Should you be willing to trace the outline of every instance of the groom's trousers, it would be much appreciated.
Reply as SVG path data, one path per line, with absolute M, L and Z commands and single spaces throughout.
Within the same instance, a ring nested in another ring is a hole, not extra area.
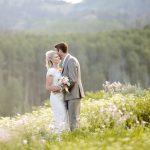
M 72 100 L 67 100 L 65 101 L 66 107 L 68 111 L 69 120 L 70 130 L 73 131 L 74 129 L 79 127 L 80 117 L 80 103 L 81 99 L 74 99 Z

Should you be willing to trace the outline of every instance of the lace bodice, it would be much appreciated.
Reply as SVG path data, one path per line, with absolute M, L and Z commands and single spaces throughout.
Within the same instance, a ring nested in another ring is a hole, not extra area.
M 59 84 L 59 82 L 58 82 L 61 77 L 61 73 L 60 70 L 58 70 L 54 68 L 49 68 L 47 72 L 47 76 L 52 75 L 53 77 L 53 84 L 51 85 L 58 86 Z

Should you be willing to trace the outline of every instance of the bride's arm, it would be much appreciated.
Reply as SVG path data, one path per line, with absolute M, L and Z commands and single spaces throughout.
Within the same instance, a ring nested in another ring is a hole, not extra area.
M 57 86 L 53 86 L 52 84 L 53 80 L 53 76 L 51 75 L 50 75 L 46 77 L 46 90 L 48 90 L 50 92 L 61 92 L 62 88 Z

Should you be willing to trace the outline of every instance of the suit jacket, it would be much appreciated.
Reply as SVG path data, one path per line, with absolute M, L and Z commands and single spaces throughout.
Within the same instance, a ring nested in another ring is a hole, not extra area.
M 62 71 L 62 75 L 68 77 L 70 82 L 70 86 L 68 87 L 69 91 L 69 93 L 65 93 L 65 98 L 63 99 L 67 100 L 71 100 L 83 98 L 85 96 L 84 93 L 84 92 L 81 80 L 81 74 L 80 65 L 77 59 L 69 54 L 68 55 L 67 57 L 66 57 Z

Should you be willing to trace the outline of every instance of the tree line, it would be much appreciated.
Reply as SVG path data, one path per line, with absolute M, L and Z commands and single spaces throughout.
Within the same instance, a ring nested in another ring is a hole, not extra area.
M 148 26 L 141 29 L 135 29 L 120 31 L 103 32 L 93 33 L 76 33 L 64 34 L 42 35 L 36 35 L 24 33 L 20 33 L 2 32 L 0 34 L 0 116 L 9 116 L 13 115 L 17 113 L 23 113 L 31 110 L 32 106 L 37 106 L 42 104 L 44 100 L 49 98 L 49 94 L 45 89 L 45 77 L 46 73 L 45 62 L 45 53 L 47 50 L 54 49 L 54 45 L 59 42 L 63 41 L 67 42 L 69 46 L 69 50 L 71 54 L 77 57 L 80 62 L 82 71 L 82 76 L 83 84 L 85 91 L 95 91 L 101 89 L 103 84 L 106 80 L 111 82 L 115 81 L 119 81 L 123 83 L 139 84 L 143 87 L 146 88 L 150 87 L 150 45 L 149 41 L 150 37 L 150 27 Z

